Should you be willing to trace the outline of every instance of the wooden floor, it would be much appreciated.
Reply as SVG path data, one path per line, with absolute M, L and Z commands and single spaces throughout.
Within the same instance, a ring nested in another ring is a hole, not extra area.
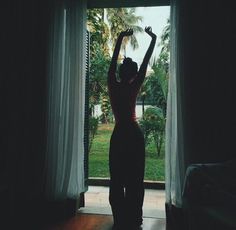
M 113 219 L 108 197 L 109 195 L 109 191 L 108 187 L 98 186 L 89 186 L 89 190 L 86 192 L 85 197 L 86 206 L 84 208 L 80 208 L 76 217 L 74 217 L 66 221 L 52 225 L 48 227 L 41 230 L 111 230 L 113 223 Z M 157 190 L 145 189 L 145 195 L 143 209 L 143 215 L 144 219 L 143 224 L 141 230 L 166 230 L 165 215 L 165 190 Z
M 113 220 L 111 215 L 86 214 L 78 214 L 77 216 L 70 219 L 62 223 L 59 223 L 53 226 L 51 226 L 45 229 L 46 230 L 111 230 L 112 228 Z M 146 230 L 165 230 L 165 219 L 149 218 L 144 218 L 143 225 L 141 229 Z

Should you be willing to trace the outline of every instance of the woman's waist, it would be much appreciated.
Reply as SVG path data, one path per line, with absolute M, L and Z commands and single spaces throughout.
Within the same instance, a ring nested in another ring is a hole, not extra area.
M 142 141 L 143 139 L 143 133 L 137 121 L 130 121 L 128 122 L 116 122 L 114 128 L 112 135 L 112 139 L 115 140 L 116 140 L 120 143 L 118 144 L 124 143 L 122 144 L 126 143 L 125 145 L 134 143 L 135 142 L 136 144 L 136 141 Z
M 128 120 L 116 120 L 115 123 L 115 127 L 123 127 L 128 131 L 129 128 L 135 127 L 139 127 L 139 125 L 136 119 L 128 119 L 130 120 L 126 119 Z
M 131 117 L 129 118 L 122 119 L 118 118 L 115 118 L 115 124 L 118 125 L 137 125 L 138 123 L 136 119 L 136 118 Z
M 136 116 L 135 112 L 129 112 L 121 114 L 119 113 L 114 113 L 114 115 L 116 123 L 123 123 L 136 122 Z

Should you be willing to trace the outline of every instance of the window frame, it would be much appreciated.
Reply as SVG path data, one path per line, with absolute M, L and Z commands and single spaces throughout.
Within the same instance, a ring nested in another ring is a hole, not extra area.
M 153 7 L 170 6 L 170 1 L 172 0 L 121 0 L 117 1 L 105 0 L 87 0 L 87 9 L 98 8 L 118 8 L 143 7 Z M 154 182 L 144 181 L 144 186 L 145 188 L 161 190 L 165 190 L 165 181 L 156 181 Z M 89 178 L 89 174 L 87 179 L 88 185 L 101 186 L 108 186 L 109 184 L 108 180 L 106 179 L 93 178 Z M 89 165 L 89 160 L 87 162 Z
M 96 8 L 117 8 L 122 7 L 126 8 L 133 7 L 144 7 L 161 6 L 170 6 L 170 0 L 121 0 L 117 1 L 105 0 L 87 0 L 87 9 Z

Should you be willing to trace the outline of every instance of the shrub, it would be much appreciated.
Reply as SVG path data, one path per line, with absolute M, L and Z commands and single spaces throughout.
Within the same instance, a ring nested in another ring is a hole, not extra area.
M 143 117 L 139 122 L 144 134 L 145 144 L 146 145 L 148 145 L 151 141 L 153 138 L 156 144 L 157 154 L 159 156 L 160 156 L 161 150 L 163 143 L 164 139 L 165 123 L 165 118 L 162 109 L 153 106 L 146 109 Z

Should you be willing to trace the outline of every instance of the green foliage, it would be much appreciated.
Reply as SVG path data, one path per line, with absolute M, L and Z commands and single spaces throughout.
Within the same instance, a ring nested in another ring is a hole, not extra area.
M 108 45 L 109 39 L 109 33 L 110 33 L 108 25 L 104 22 L 104 9 L 89 9 L 87 12 L 87 25 L 89 29 L 90 35 L 90 52 L 91 57 L 94 57 L 96 54 L 97 50 L 97 46 L 99 45 L 101 50 L 102 50 L 104 55 L 109 56 L 109 49 Z
M 161 39 L 161 41 L 159 45 L 162 47 L 161 52 L 161 53 L 165 52 L 163 53 L 169 53 L 170 49 L 170 19 L 167 19 L 167 23 L 162 32 Z
M 165 52 L 161 53 L 160 53 L 159 57 L 156 61 L 155 58 L 152 65 L 152 68 L 154 72 L 155 75 L 158 76 L 158 82 L 160 86 L 162 93 L 163 96 L 166 101 L 167 99 L 168 88 L 169 72 L 169 53 L 163 53 Z
M 102 123 L 106 123 L 110 121 L 111 117 L 111 108 L 109 99 L 108 95 L 107 82 L 107 75 L 110 62 L 110 58 L 104 55 L 102 51 L 98 45 L 97 49 L 97 53 L 91 60 L 90 76 L 89 80 L 90 100 L 90 109 L 93 111 L 95 105 L 101 104 L 101 108 L 102 112 L 101 119 Z
M 169 52 L 170 44 L 170 26 L 169 19 L 168 19 L 166 27 L 165 27 L 161 36 L 161 41 L 158 46 L 161 46 L 161 51 L 159 56 L 156 60 L 155 57 L 152 62 L 152 67 L 153 73 L 150 74 L 146 79 L 144 83 L 142 88 L 141 93 L 139 96 L 141 99 L 141 94 L 145 94 L 145 100 L 150 102 L 154 105 L 162 109 L 162 110 L 165 116 L 166 115 L 167 97 L 168 92 L 169 70 L 169 66 L 170 50 Z
M 139 122 L 144 134 L 145 142 L 146 145 L 150 144 L 150 143 L 153 139 L 156 145 L 157 156 L 160 156 L 163 143 L 164 139 L 165 123 L 165 119 L 164 114 L 161 108 L 155 107 L 151 106 L 153 107 L 149 107 L 145 110 L 143 118 L 142 118 Z
M 102 94 L 106 91 L 107 85 L 107 76 L 108 68 L 110 63 L 110 59 L 108 43 L 109 39 L 109 30 L 108 26 L 104 21 L 104 9 L 90 9 L 87 13 L 87 23 L 90 33 L 90 61 L 89 84 L 89 91 L 90 93 L 89 100 L 91 115 L 93 114 L 94 106 L 100 103 L 101 98 Z
M 101 99 L 104 94 L 107 94 L 107 74 L 110 62 L 110 58 L 104 55 L 102 51 L 98 45 L 97 47 L 97 52 L 95 56 L 91 58 L 90 64 L 89 85 L 89 92 L 90 96 L 89 97 L 90 111 L 94 111 L 94 106 L 100 103 Z
M 153 104 L 162 109 L 165 115 L 166 113 L 167 98 L 168 88 L 168 84 L 169 74 L 166 70 L 166 62 L 163 61 L 164 57 L 165 59 L 166 57 L 164 53 L 162 55 L 161 53 L 159 59 L 153 61 L 152 68 L 153 69 L 153 73 L 149 75 L 144 84 L 144 90 L 146 94 L 146 99 L 152 102 L 154 102 Z

